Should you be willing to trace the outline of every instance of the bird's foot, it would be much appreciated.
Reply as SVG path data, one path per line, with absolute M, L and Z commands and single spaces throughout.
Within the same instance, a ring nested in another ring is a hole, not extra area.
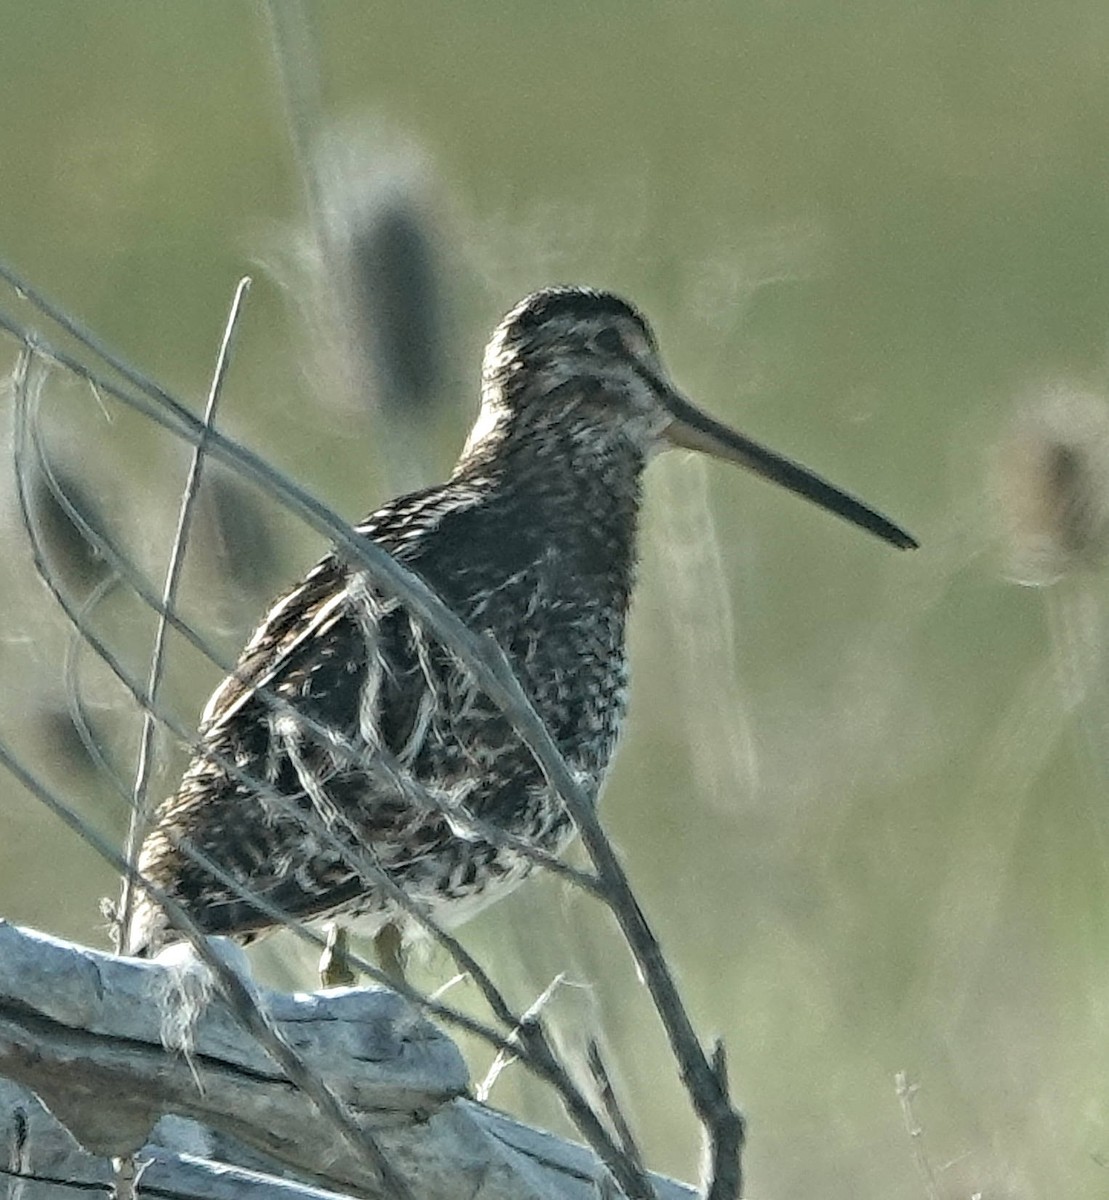
M 327 935 L 325 948 L 321 956 L 318 969 L 322 988 L 353 986 L 357 983 L 357 973 L 350 962 L 349 937 L 347 927 L 338 922 L 332 922 L 326 928 Z M 405 953 L 401 931 L 396 924 L 389 922 L 381 928 L 374 938 L 374 949 L 379 969 L 390 983 L 406 984 Z
M 391 920 L 379 930 L 374 939 L 374 950 L 380 969 L 391 983 L 406 985 L 405 966 L 405 954 L 400 927 Z
M 318 969 L 322 987 L 326 989 L 338 987 L 353 986 L 356 982 L 356 975 L 349 962 L 349 945 L 347 927 L 337 922 L 327 925 L 327 936 L 325 948 L 321 956 Z

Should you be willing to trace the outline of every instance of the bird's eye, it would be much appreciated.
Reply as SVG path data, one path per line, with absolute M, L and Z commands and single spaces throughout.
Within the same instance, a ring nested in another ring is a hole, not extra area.
M 595 347 L 606 354 L 615 355 L 621 355 L 625 353 L 625 348 L 623 340 L 617 330 L 610 328 L 606 328 L 599 331 L 595 337 Z

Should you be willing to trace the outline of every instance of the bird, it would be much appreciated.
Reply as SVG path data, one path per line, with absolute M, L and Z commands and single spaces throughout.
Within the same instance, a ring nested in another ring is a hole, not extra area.
M 536 868 L 527 846 L 558 856 L 574 839 L 573 821 L 514 728 L 434 630 L 375 582 L 369 571 L 332 550 L 272 605 L 203 711 L 195 753 L 176 791 L 155 809 L 138 854 L 141 877 L 176 901 L 203 931 L 248 944 L 276 926 L 275 912 L 317 926 L 339 921 L 361 934 L 411 937 L 417 911 L 449 931 L 511 891 Z M 669 378 L 649 322 L 631 303 L 606 290 L 560 285 L 527 295 L 498 324 L 483 354 L 480 412 L 448 480 L 389 501 L 354 527 L 429 585 L 470 629 L 495 638 L 588 798 L 595 803 L 616 748 L 627 701 L 626 625 L 636 576 L 636 546 L 645 468 L 660 451 L 681 447 L 745 466 L 901 549 L 916 547 L 913 536 L 868 505 L 696 408 Z M 136 895 L 126 930 L 126 952 L 145 957 L 182 938 L 150 893 Z

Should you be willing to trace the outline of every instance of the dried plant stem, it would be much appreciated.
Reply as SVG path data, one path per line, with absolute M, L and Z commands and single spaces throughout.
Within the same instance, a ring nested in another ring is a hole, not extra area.
M 895 1075 L 896 1092 L 901 1109 L 906 1131 L 910 1139 L 914 1160 L 923 1183 L 928 1200 L 940 1200 L 938 1180 L 923 1146 L 923 1129 L 916 1120 L 913 1108 L 913 1101 L 919 1085 L 910 1082 L 907 1073 L 902 1071 Z
M 345 1104 L 305 1064 L 255 1000 L 247 984 L 215 950 L 203 931 L 172 898 L 148 882 L 113 845 L 21 764 L 8 746 L 0 739 L 0 761 L 24 787 L 76 833 L 123 876 L 128 877 L 162 907 L 216 981 L 234 1015 L 287 1076 L 346 1139 L 387 1193 L 401 1200 L 413 1200 L 411 1192 L 386 1159 L 372 1135 L 360 1126 Z
M 318 175 L 313 164 L 311 142 L 322 112 L 321 87 L 315 43 L 308 13 L 302 0 L 266 0 L 265 11 L 271 34 L 274 61 L 278 71 L 278 82 L 297 168 L 305 194 L 305 207 L 310 216 L 317 244 L 321 247 L 325 244 L 324 208 Z
M 433 809 L 444 805 L 404 772 L 385 751 L 378 751 L 370 763 L 359 749 L 337 737 L 334 732 L 311 719 L 267 686 L 258 686 L 239 674 L 237 664 L 222 654 L 149 587 L 139 568 L 104 534 L 89 525 L 65 497 L 43 452 L 34 413 L 22 417 L 27 389 L 16 386 L 17 429 L 29 428 L 31 444 L 37 457 L 37 467 L 65 513 L 98 554 L 108 562 L 115 573 L 112 580 L 125 584 L 137 597 L 222 672 L 243 682 L 276 713 L 295 719 L 300 730 L 337 751 L 346 753 L 352 766 L 380 769 L 390 783 L 415 803 Z M 468 813 L 463 806 L 450 807 L 451 818 L 465 823 L 475 834 L 500 847 L 513 850 L 592 895 L 600 893 L 597 877 L 574 867 L 532 843 Z M 39 547 L 35 520 L 28 503 L 21 502 L 23 524 L 31 536 L 37 568 L 79 635 L 79 640 L 89 644 L 140 704 L 154 703 L 103 645 L 84 618 L 87 605 L 78 611 L 54 582 Z M 157 719 L 171 728 L 183 746 L 195 754 L 205 748 L 181 724 L 174 724 L 172 716 L 155 708 Z M 23 438 L 15 438 L 16 480 L 23 481 L 31 469 L 22 447 Z M 214 760 L 227 770 L 235 770 L 217 756 Z
M 624 1154 L 553 1051 L 543 1028 L 530 1015 L 517 1016 L 483 967 L 453 938 L 428 917 L 423 909 L 383 872 L 370 853 L 360 853 L 339 837 L 334 829 L 300 810 L 288 798 L 223 755 L 211 751 L 174 718 L 130 676 L 94 631 L 81 623 L 85 609 L 77 609 L 50 576 L 37 535 L 34 517 L 28 504 L 25 483 L 28 473 L 25 452 L 32 399 L 38 392 L 31 379 L 31 352 L 27 352 L 15 382 L 15 438 L 17 492 L 37 567 L 61 607 L 88 643 L 144 709 L 173 733 L 193 753 L 205 752 L 237 781 L 322 839 L 368 887 L 381 887 L 445 949 L 479 989 L 496 1018 L 510 1031 L 507 1037 L 447 1005 L 429 1003 L 423 994 L 388 977 L 375 965 L 352 955 L 349 961 L 372 979 L 392 987 L 428 1012 L 461 1027 L 491 1044 L 498 1052 L 519 1055 L 533 1072 L 554 1087 L 576 1125 L 629 1197 L 649 1197 L 654 1194 L 640 1165 Z M 268 902 L 182 839 L 178 844 L 182 852 L 230 889 L 281 925 L 320 948 L 324 941 L 284 911 Z M 316 726 L 286 702 L 273 695 L 272 703 L 321 738 L 328 738 L 328 730 Z M 89 531 L 117 570 L 130 571 L 130 565 L 96 531 Z M 172 610 L 152 596 L 149 603 L 174 621 Z M 121 796 L 130 802 L 131 794 L 121 787 Z M 35 444 L 33 419 L 29 439 Z M 174 925 L 174 914 L 167 911 L 167 919 Z
M 207 438 L 203 438 L 195 444 L 182 497 L 161 599 L 162 609 L 158 616 L 147 687 L 150 705 L 144 708 L 125 853 L 129 861 L 135 862 L 149 823 L 148 788 L 156 723 L 151 708 L 158 695 L 164 671 L 165 645 L 168 628 L 166 613 L 174 609 L 195 502 L 198 497 Z M 242 305 L 251 285 L 251 278 L 243 276 L 237 284 L 219 349 L 203 415 L 204 429 L 212 428 L 228 368 Z M 125 874 L 116 925 L 116 952 L 122 952 L 127 943 L 132 911 L 133 892 L 129 875 Z
M 635 1161 L 642 1162 L 642 1156 L 629 1123 L 618 1101 L 610 1073 L 602 1055 L 599 1043 L 596 1038 L 590 1038 L 587 1048 L 587 1062 L 590 1072 L 598 1089 L 603 1108 L 617 1138 L 627 1154 Z
M 597 889 L 619 924 L 652 996 L 695 1111 L 704 1126 L 710 1149 L 708 1200 L 733 1200 L 742 1192 L 741 1159 L 744 1123 L 730 1102 L 721 1064 L 710 1062 L 683 1007 L 673 976 L 611 844 L 604 834 L 590 800 L 584 794 L 498 645 L 469 629 L 427 585 L 256 454 L 209 427 L 163 389 L 147 381 L 82 334 L 70 319 L 25 287 L 23 293 L 45 313 L 107 362 L 131 387 L 120 386 L 94 372 L 73 355 L 50 346 L 1 312 L 0 324 L 23 343 L 194 446 L 204 445 L 210 455 L 267 491 L 304 522 L 336 544 L 337 552 L 358 570 L 365 570 L 385 593 L 400 600 L 471 671 L 479 685 L 509 720 L 572 817 L 596 871 Z M 12 279 L 7 269 L 0 267 L 0 275 Z

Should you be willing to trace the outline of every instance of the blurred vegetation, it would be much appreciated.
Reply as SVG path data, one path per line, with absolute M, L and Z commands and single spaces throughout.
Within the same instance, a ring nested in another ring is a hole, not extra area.
M 1089 568 L 1041 591 L 1009 584 L 989 461 L 1023 405 L 1059 380 L 1104 393 L 1109 312 L 1109 9 L 1100 3 L 664 3 L 603 0 L 587 8 L 484 0 L 371 6 L 335 0 L 312 8 L 327 118 L 361 129 L 385 162 L 406 144 L 419 156 L 440 241 L 442 290 L 452 299 L 444 413 L 419 436 L 420 470 L 447 471 L 475 408 L 479 350 L 495 319 L 528 289 L 555 281 L 584 281 L 625 291 L 651 316 L 676 377 L 703 405 L 885 508 L 922 538 L 922 550 L 902 556 L 727 468 L 670 457 L 651 469 L 634 633 L 632 719 L 603 809 L 705 1031 L 726 1035 L 736 1092 L 750 1119 L 750 1194 L 893 1199 L 926 1196 L 893 1084 L 900 1069 L 922 1085 L 913 1106 L 942 1197 L 1103 1197 L 1109 1189 L 1109 1027 L 1106 638 L 1109 580 Z M 232 286 L 246 269 L 257 274 L 223 408 L 225 425 L 355 519 L 398 484 L 373 406 L 339 402 L 300 252 L 307 222 L 265 17 L 255 5 L 3 0 L 0 253 L 144 370 L 201 403 Z M 601 1020 L 652 1165 L 691 1179 L 698 1151 L 664 1049 L 627 961 L 592 907 L 542 880 L 466 931 L 475 948 L 494 950 L 524 1001 L 562 970 L 593 987 L 563 989 L 556 1008 L 568 1039 L 580 1020 Z M 87 389 L 59 382 L 43 405 L 47 438 L 100 517 L 160 579 L 187 453 L 128 416 L 106 417 Z M 10 786 L 0 826 L 0 915 L 104 945 L 96 901 L 116 886 L 96 857 Z M 57 719 L 68 633 L 35 582 L 5 484 L 3 729 L 49 770 L 41 713 Z M 199 553 L 182 604 L 233 654 L 265 600 L 214 592 Z M 86 655 L 81 688 L 115 761 L 129 775 L 138 719 Z M 274 513 L 261 596 L 308 565 L 322 547 Z M 173 642 L 168 697 L 193 722 L 217 673 Z M 72 772 L 89 815 L 123 835 L 123 805 L 57 755 L 56 778 Z M 151 620 L 120 600 L 103 614 L 140 673 Z M 549 1102 L 509 1071 L 492 1100 L 555 1124 Z M 160 786 L 170 788 L 181 759 L 165 749 Z

